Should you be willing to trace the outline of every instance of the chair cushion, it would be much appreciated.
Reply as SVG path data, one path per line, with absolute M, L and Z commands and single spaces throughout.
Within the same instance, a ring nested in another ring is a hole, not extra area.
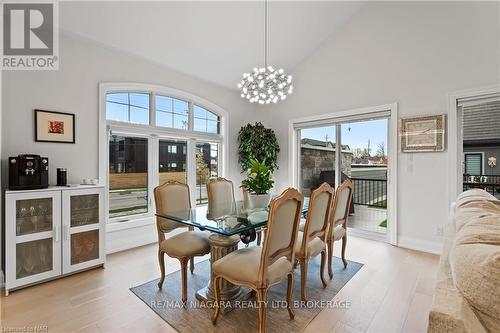
M 456 200 L 456 204 L 457 208 L 458 208 L 465 204 L 476 201 L 491 200 L 497 200 L 494 196 L 487 192 L 481 189 L 473 189 L 466 191 L 459 194 Z
M 334 241 L 340 240 L 345 234 L 346 232 L 342 225 L 337 225 L 335 228 L 333 233 L 334 237 Z M 299 231 L 302 232 L 303 232 L 305 226 L 305 219 L 301 219 L 301 223 L 299 226 Z M 304 223 L 302 223 L 303 221 Z
M 171 237 L 164 240 L 160 244 L 160 249 L 164 251 L 168 256 L 176 258 L 187 257 L 199 256 L 204 255 L 210 252 L 210 247 L 208 239 L 209 235 L 208 233 L 200 231 L 186 231 Z
M 455 212 L 455 224 L 457 232 L 465 225 L 471 221 L 475 221 L 479 218 L 483 218 L 489 216 L 493 217 L 497 217 L 500 213 L 500 201 L 495 199 L 494 200 L 471 201 L 461 205 Z
M 345 229 L 342 225 L 338 225 L 334 228 L 333 233 L 334 241 L 341 240 L 339 239 L 343 238 L 346 233 L 346 231 Z
M 325 242 L 324 242 L 318 237 L 314 237 L 313 239 L 309 241 L 308 245 L 308 249 L 307 252 L 309 257 L 313 257 L 316 256 L 323 251 L 326 247 Z M 295 254 L 297 257 L 300 253 L 304 233 L 300 231 L 298 233 L 297 240 L 295 244 Z
M 449 259 L 453 280 L 456 287 L 471 306 L 483 324 L 492 332 L 498 332 L 500 325 L 500 274 L 500 211 L 496 216 L 484 214 L 463 225 L 456 235 Z
M 261 259 L 262 247 L 256 246 L 251 246 L 233 252 L 214 262 L 212 266 L 212 270 L 214 274 L 222 276 L 236 282 L 244 284 L 257 285 L 259 268 Z M 267 285 L 272 285 L 282 280 L 287 274 L 293 270 L 293 264 L 284 257 L 281 257 L 271 265 L 268 267 L 267 278 Z

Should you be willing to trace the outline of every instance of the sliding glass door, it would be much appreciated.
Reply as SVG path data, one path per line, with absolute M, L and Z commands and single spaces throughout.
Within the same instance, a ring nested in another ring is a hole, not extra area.
M 486 191 L 500 200 L 500 94 L 494 94 L 496 95 L 476 96 L 472 98 L 462 99 L 457 101 L 461 118 L 462 164 L 462 189 L 465 191 L 478 188 Z
M 387 176 L 388 164 L 387 143 L 388 123 L 387 119 L 374 119 L 341 124 L 341 134 L 342 160 L 341 167 L 343 180 L 349 178 L 353 184 L 354 189 L 349 227 L 363 231 L 378 233 L 385 235 L 387 231 Z
M 306 196 L 310 196 L 312 190 L 318 187 L 321 183 L 326 182 L 335 188 L 335 144 L 336 130 L 335 126 L 324 126 L 320 127 L 305 128 L 300 130 L 300 180 L 299 185 L 301 193 Z
M 350 209 L 348 227 L 367 237 L 386 240 L 388 222 L 388 167 L 389 163 L 388 152 L 388 117 L 378 116 L 349 120 L 331 120 L 317 121 L 296 127 L 297 143 L 298 147 L 297 166 L 296 174 L 301 192 L 307 196 L 323 182 L 329 183 L 332 187 L 336 187 L 342 182 L 348 179 L 354 184 L 353 200 Z

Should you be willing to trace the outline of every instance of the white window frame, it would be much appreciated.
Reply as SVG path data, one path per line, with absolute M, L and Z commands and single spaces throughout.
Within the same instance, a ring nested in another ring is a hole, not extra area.
M 462 121 L 463 117 L 461 109 L 458 105 L 460 101 L 469 100 L 478 100 L 490 97 L 497 97 L 500 93 L 500 85 L 487 86 L 454 92 L 447 94 L 448 124 L 449 133 L 448 136 L 448 157 L 449 183 L 449 204 L 451 205 L 456 199 L 459 194 L 463 192 L 464 155 L 463 146 L 463 134 Z
M 203 98 L 190 93 L 173 88 L 157 85 L 138 83 L 99 83 L 99 181 L 105 184 L 106 219 L 107 231 L 113 231 L 137 227 L 154 223 L 154 211 L 153 188 L 159 184 L 156 175 L 159 171 L 158 163 L 159 139 L 166 139 L 187 141 L 187 165 L 186 169 L 189 187 L 193 193 L 196 186 L 195 146 L 197 141 L 219 143 L 219 157 L 218 174 L 225 178 L 228 173 L 228 113 L 221 107 Z M 148 213 L 131 215 L 126 217 L 109 218 L 109 181 L 108 177 L 109 153 L 109 133 L 148 138 Z M 106 119 L 106 94 L 122 92 L 150 93 L 150 124 L 146 125 L 116 121 Z M 155 95 L 171 97 L 189 102 L 189 118 L 187 130 L 156 126 L 156 116 Z M 193 119 L 192 106 L 195 104 L 205 108 L 219 117 L 219 134 L 192 131 Z M 195 206 L 195 198 L 191 195 L 192 205 Z
M 397 188 L 398 175 L 397 177 L 398 163 L 398 103 L 388 104 L 364 108 L 355 109 L 308 117 L 292 119 L 289 122 L 289 183 L 298 189 L 300 181 L 300 138 L 298 134 L 299 130 L 306 127 L 327 126 L 336 126 L 336 161 L 340 161 L 340 154 L 341 134 L 340 125 L 341 123 L 358 121 L 373 118 L 388 118 L 388 157 L 390 162 L 387 171 L 388 208 L 388 219 L 394 223 L 388 223 L 387 239 L 380 239 L 388 241 L 392 245 L 398 245 L 398 206 L 397 202 L 398 196 Z M 341 173 L 336 173 L 336 185 L 340 184 Z M 363 233 L 355 233 L 360 236 L 370 237 L 370 235 Z

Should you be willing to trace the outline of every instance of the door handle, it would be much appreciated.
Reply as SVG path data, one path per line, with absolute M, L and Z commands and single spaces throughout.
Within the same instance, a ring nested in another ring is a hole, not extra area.
M 64 240 L 66 240 L 66 242 L 69 238 L 69 227 L 68 225 L 64 225 L 64 230 L 63 228 L 64 236 Z
M 54 234 L 55 242 L 59 242 L 60 240 L 60 233 L 59 226 L 55 226 L 54 229 Z

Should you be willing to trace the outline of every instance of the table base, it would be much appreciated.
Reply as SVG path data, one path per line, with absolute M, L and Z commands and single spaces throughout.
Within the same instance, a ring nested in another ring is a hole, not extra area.
M 213 279 L 212 272 L 212 264 L 219 259 L 238 249 L 238 244 L 240 240 L 239 235 L 231 236 L 226 236 L 214 233 L 210 235 L 209 240 L 211 248 L 210 273 L 211 278 L 208 285 L 196 292 L 196 300 L 203 302 L 211 302 L 215 301 L 214 289 L 212 283 Z M 252 295 L 252 291 L 250 289 L 237 286 L 223 279 L 220 279 L 220 301 L 224 303 L 228 302 L 232 305 L 237 301 L 247 300 Z M 223 312 L 228 312 L 235 307 L 232 306 L 223 308 Z

